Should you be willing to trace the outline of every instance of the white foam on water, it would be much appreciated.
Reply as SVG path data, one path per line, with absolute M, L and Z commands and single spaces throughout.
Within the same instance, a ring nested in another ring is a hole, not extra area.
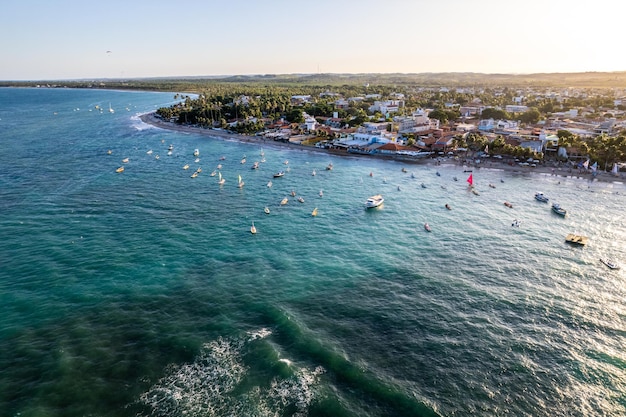
M 271 330 L 270 330 L 266 328 L 263 328 L 255 331 L 251 331 L 247 332 L 247 334 L 250 338 L 252 340 L 260 339 L 265 338 L 271 335 L 272 334 Z
M 130 117 L 132 127 L 137 130 L 140 131 L 151 129 L 157 129 L 157 127 L 150 124 L 146 123 L 141 120 L 141 116 L 147 113 L 144 113 L 146 112 L 142 113 L 138 113 Z
M 290 378 L 274 378 L 269 387 L 254 386 L 243 392 L 235 390 L 244 379 L 247 370 L 243 362 L 243 352 L 247 349 L 246 345 L 271 335 L 271 330 L 261 329 L 250 333 L 243 339 L 230 339 L 220 338 L 203 346 L 199 355 L 193 363 L 168 366 L 163 377 L 138 399 L 138 403 L 146 406 L 151 410 L 145 415 L 156 416 L 174 416 L 191 415 L 214 416 L 282 416 L 288 407 L 295 407 L 296 411 L 295 416 L 306 416 L 311 403 L 315 397 L 315 389 L 319 382 L 319 376 L 324 372 L 322 368 L 309 369 L 305 368 L 295 369 L 291 361 L 280 359 L 289 363 L 294 372 Z

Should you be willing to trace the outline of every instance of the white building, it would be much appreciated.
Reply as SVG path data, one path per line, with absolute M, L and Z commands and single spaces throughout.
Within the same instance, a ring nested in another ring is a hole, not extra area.
M 439 128 L 439 119 L 431 119 L 427 116 L 425 110 L 419 109 L 410 116 L 397 116 L 393 118 L 393 122 L 397 124 L 399 133 L 416 133 Z
M 397 113 L 400 107 L 403 107 L 404 102 L 400 100 L 388 100 L 384 101 L 375 101 L 373 105 L 367 109 L 372 113 L 377 112 L 377 111 L 385 115 L 392 113 Z
M 306 113 L 302 113 L 305 120 L 304 123 L 308 131 L 314 131 L 317 127 L 318 124 L 314 117 L 311 116 Z

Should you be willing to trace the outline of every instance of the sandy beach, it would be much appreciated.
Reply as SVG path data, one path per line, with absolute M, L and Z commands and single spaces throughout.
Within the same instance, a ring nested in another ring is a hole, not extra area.
M 494 159 L 484 159 L 479 163 L 457 160 L 449 158 L 435 158 L 401 159 L 390 156 L 355 154 L 340 150 L 331 150 L 289 142 L 283 142 L 265 139 L 264 137 L 243 135 L 223 130 L 180 125 L 166 121 L 156 116 L 156 113 L 152 112 L 141 115 L 140 118 L 143 122 L 160 128 L 187 133 L 194 133 L 230 141 L 261 144 L 265 147 L 287 148 L 295 150 L 324 153 L 346 157 L 361 158 L 396 159 L 404 163 L 415 164 L 448 166 L 452 165 L 461 167 L 465 170 L 478 170 L 482 169 L 499 170 L 518 175 L 531 175 L 535 174 L 580 180 L 590 182 L 607 182 L 624 183 L 623 172 L 616 176 L 609 172 L 598 171 L 594 177 L 590 170 L 581 170 L 549 162 L 537 165 L 536 167 L 514 165 Z

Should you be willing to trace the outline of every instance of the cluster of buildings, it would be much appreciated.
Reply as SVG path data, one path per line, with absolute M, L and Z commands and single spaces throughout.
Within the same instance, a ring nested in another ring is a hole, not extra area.
M 517 120 L 480 119 L 482 112 L 491 106 L 483 106 L 478 98 L 462 106 L 455 103 L 445 103 L 445 107 L 460 111 L 461 117 L 457 120 L 442 126 L 438 120 L 429 117 L 430 109 L 418 109 L 407 115 L 405 104 L 405 96 L 401 93 L 390 94 L 385 99 L 379 94 L 371 94 L 361 97 L 344 98 L 335 93 L 326 92 L 319 95 L 332 101 L 336 110 L 332 117 L 313 117 L 304 113 L 305 122 L 297 126 L 281 121 L 269 126 L 264 133 L 264 137 L 286 141 L 302 141 L 306 138 L 324 136 L 326 140 L 318 142 L 315 146 L 347 149 L 348 152 L 367 153 L 425 154 L 431 152 L 448 152 L 454 150 L 454 140 L 471 132 L 478 132 L 489 140 L 502 137 L 507 144 L 526 148 L 549 155 L 558 151 L 557 130 L 566 130 L 582 138 L 596 136 L 600 134 L 613 135 L 626 128 L 626 114 L 619 107 L 626 102 L 626 98 L 615 98 L 613 104 L 618 107 L 600 109 L 587 107 L 573 108 L 566 111 L 550 113 L 545 119 L 532 126 L 524 125 Z M 348 127 L 346 121 L 338 117 L 338 111 L 364 102 L 369 103 L 370 120 L 355 128 Z M 510 99 L 510 103 L 498 108 L 510 114 L 522 114 L 530 109 L 524 103 L 529 99 L 520 93 Z M 574 94 L 589 94 L 565 89 L 563 93 L 543 93 L 545 97 L 559 101 L 567 98 Z M 311 103 L 315 100 L 309 95 L 291 96 L 291 103 L 295 106 Z M 610 112 L 612 117 L 589 120 L 587 116 L 601 111 Z

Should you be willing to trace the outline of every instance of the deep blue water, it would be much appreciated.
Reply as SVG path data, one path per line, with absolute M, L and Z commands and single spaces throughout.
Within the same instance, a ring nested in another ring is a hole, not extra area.
M 482 168 L 472 173 L 480 196 L 468 192 L 463 166 L 405 163 L 363 158 L 344 158 L 321 153 L 236 142 L 157 129 L 141 123 L 136 116 L 173 102 L 173 94 L 59 89 L 0 89 L 0 416 L 432 416 L 617 416 L 626 414 L 626 279 L 623 271 L 610 270 L 598 261 L 602 255 L 626 262 L 624 209 L 626 198 L 625 184 L 553 176 L 516 174 Z M 563 219 L 532 197 L 539 190 L 570 211 Z M 585 248 L 569 247 L 563 238 L 573 231 L 590 237 Z M 381 193 L 385 198 L 384 208 L 366 211 L 363 203 L 369 196 Z M 210 174 L 221 163 L 225 184 L 220 187 Z M 265 160 L 257 171 L 250 168 L 263 151 Z M 302 204 L 289 195 L 292 189 L 306 200 Z M 289 169 L 283 178 L 272 178 L 273 172 Z M 196 179 L 189 176 L 198 166 L 203 169 Z M 514 218 L 521 219 L 521 228 L 510 227 Z M 246 186 L 237 188 L 237 175 L 241 175 Z M 199 162 L 191 155 L 196 147 L 200 152 Z M 258 233 L 249 233 L 253 221 Z

